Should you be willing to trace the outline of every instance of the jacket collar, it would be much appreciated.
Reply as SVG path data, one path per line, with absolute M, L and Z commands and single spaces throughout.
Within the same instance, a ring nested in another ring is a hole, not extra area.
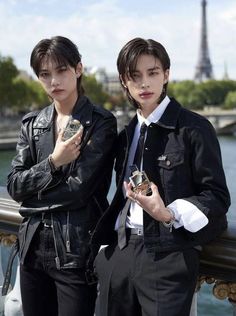
M 170 129 L 174 129 L 176 128 L 180 113 L 182 108 L 180 104 L 173 98 L 171 98 L 171 100 L 164 112 L 160 119 L 157 123 L 153 123 L 160 126 L 164 128 Z
M 170 103 L 169 103 L 160 119 L 157 123 L 152 123 L 168 129 L 175 129 L 177 125 L 178 119 L 182 108 L 180 104 L 173 98 L 172 97 Z M 137 115 L 135 115 L 131 120 L 129 124 L 125 126 L 125 128 L 128 138 L 129 143 L 130 143 L 133 137 L 134 131 L 138 120 L 137 119 Z
M 72 114 L 73 118 L 80 120 L 83 126 L 90 126 L 92 122 L 92 116 L 93 108 L 92 104 L 89 99 L 85 96 L 80 96 L 82 97 L 79 97 L 73 109 Z M 34 128 L 44 128 L 42 129 L 49 128 L 53 123 L 53 119 L 55 115 L 55 107 L 53 102 L 52 104 L 41 110 L 37 117 L 36 117 L 35 121 L 33 125 Z
M 127 137 L 127 140 L 130 147 L 131 141 L 132 141 L 135 129 L 136 126 L 138 121 L 137 116 L 136 114 L 131 120 L 129 124 L 124 127 Z

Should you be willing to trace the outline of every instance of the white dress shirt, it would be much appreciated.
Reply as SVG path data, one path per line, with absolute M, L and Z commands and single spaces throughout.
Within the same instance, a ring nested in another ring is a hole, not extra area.
M 169 208 L 174 212 L 176 220 L 173 225 L 176 229 L 182 226 L 187 230 L 191 232 L 195 232 L 199 230 L 203 227 L 208 224 L 208 218 L 193 204 L 183 199 L 177 199 L 167 206 Z M 138 122 L 136 126 L 133 138 L 129 152 L 125 176 L 125 180 L 129 182 L 130 170 L 129 166 L 132 165 L 137 145 L 140 132 L 140 128 L 143 122 L 148 126 L 152 123 L 155 123 L 159 121 L 170 101 L 169 97 L 167 95 L 163 100 L 147 118 L 142 117 L 137 109 L 137 114 Z M 138 228 L 143 226 L 143 209 L 136 203 L 132 201 L 130 208 L 130 214 L 131 215 L 127 216 L 126 227 L 133 228 Z M 119 225 L 119 215 L 116 222 L 115 229 L 117 230 Z M 141 163 L 141 171 L 142 169 L 142 161 Z M 125 196 L 125 191 L 123 187 L 124 193 Z

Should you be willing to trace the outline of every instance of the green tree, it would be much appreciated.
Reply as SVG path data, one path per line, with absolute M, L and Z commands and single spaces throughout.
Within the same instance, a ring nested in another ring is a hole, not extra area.
M 183 80 L 185 81 L 173 82 L 169 83 L 168 89 L 168 93 L 171 97 L 172 96 L 178 100 L 185 107 L 198 109 L 196 108 L 201 108 L 202 104 L 202 97 L 201 92 L 198 88 L 197 84 L 193 81 L 189 80 Z
M 5 112 L 5 111 L 13 105 L 12 100 L 14 99 L 15 95 L 14 87 L 13 82 L 19 72 L 17 68 L 14 64 L 13 59 L 10 57 L 2 57 L 0 54 L 0 111 L 3 116 Z
M 231 90 L 236 90 L 236 84 L 234 81 L 228 80 L 208 80 L 208 81 L 200 83 L 199 86 L 202 91 L 204 97 L 203 101 L 205 105 L 218 106 L 224 105 L 224 101 L 228 92 L 233 91 Z
M 28 86 L 27 81 L 24 80 L 19 77 L 17 77 L 13 80 L 12 84 L 13 90 L 14 88 L 14 93 L 12 93 L 11 98 L 11 107 L 14 112 L 25 112 L 30 105 L 31 101 L 30 95 L 30 91 Z
M 109 95 L 104 91 L 101 83 L 97 82 L 95 76 L 87 75 L 83 75 L 83 85 L 85 89 L 85 93 L 91 100 L 91 101 L 95 103 L 103 106 L 105 102 L 108 102 L 109 100 Z
M 230 93 L 229 91 L 225 99 L 224 104 L 224 108 L 227 109 L 236 109 L 236 91 L 231 91 Z
M 43 88 L 40 83 L 36 80 L 31 80 L 27 82 L 28 88 L 30 92 L 30 101 L 31 109 L 40 109 L 51 103 L 52 101 L 48 96 Z

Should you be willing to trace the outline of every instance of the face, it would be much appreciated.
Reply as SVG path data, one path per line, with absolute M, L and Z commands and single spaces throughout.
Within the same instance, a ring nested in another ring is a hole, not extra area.
M 124 84 L 133 98 L 140 104 L 140 110 L 142 115 L 146 117 L 158 106 L 158 102 L 163 89 L 164 84 L 168 82 L 169 70 L 164 71 L 160 60 L 156 58 L 152 55 L 145 55 L 147 54 L 139 56 L 137 63 L 134 73 L 130 74 L 129 78 L 127 77 Z
M 61 104 L 61 105 L 70 103 L 74 104 L 78 96 L 77 85 L 77 78 L 81 77 L 82 71 L 82 64 L 80 63 L 78 64 L 76 69 L 75 69 L 68 65 L 64 65 L 56 64 L 53 60 L 45 58 L 42 62 L 40 69 L 38 78 L 44 89 L 49 96 L 53 99 L 55 103 Z

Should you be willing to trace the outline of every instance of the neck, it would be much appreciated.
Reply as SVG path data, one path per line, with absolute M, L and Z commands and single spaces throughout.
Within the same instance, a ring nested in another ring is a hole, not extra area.
M 149 109 L 145 108 L 141 108 L 138 110 L 141 116 L 144 116 L 142 117 L 147 118 L 159 105 L 160 104 L 156 104 L 156 106 L 152 108 L 147 108 Z
M 62 116 L 66 115 L 70 115 L 71 114 L 77 100 L 78 96 L 77 94 L 76 96 L 74 96 L 69 99 L 65 100 L 62 102 L 55 100 L 54 101 L 56 111 L 59 116 L 62 115 Z

